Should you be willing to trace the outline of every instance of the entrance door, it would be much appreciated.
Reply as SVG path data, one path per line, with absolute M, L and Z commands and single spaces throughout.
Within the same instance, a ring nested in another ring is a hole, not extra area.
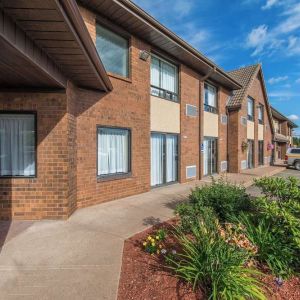
M 204 137 L 204 176 L 211 175 L 217 172 L 217 138 Z
M 152 133 L 151 136 L 151 186 L 157 186 L 170 183 L 177 182 L 178 178 L 178 136 L 173 134 Z
M 259 165 L 264 165 L 264 141 L 258 141 L 259 161 Z
M 254 141 L 252 140 L 248 140 L 248 144 L 247 157 L 247 168 L 250 169 L 254 167 Z

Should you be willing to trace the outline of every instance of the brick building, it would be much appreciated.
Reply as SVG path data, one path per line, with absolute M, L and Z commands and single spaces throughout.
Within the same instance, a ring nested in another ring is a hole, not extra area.
M 261 64 L 257 64 L 229 72 L 230 76 L 237 80 L 244 87 L 234 92 L 227 105 L 229 113 L 229 129 L 234 133 L 228 141 L 229 153 L 229 172 L 239 172 L 245 169 L 254 168 L 263 165 L 270 164 L 272 157 L 273 127 L 272 116 L 264 81 Z
M 155 187 L 176 182 L 182 183 L 225 171 L 240 172 L 244 167 L 248 152 L 242 149 L 242 142 L 253 145 L 252 167 L 269 163 L 271 154 L 268 146 L 272 141 L 272 131 L 273 125 L 260 65 L 233 72 L 227 73 L 128 0 L 98 1 L 52 0 L 19 1 L 13 2 L 3 0 L 0 12 L 0 85 L 1 89 L 0 102 L 0 219 L 23 219 L 66 218 L 79 208 L 145 192 Z M 253 120 L 247 120 L 247 96 L 253 100 Z M 242 78 L 246 72 L 246 81 Z
M 293 146 L 293 142 L 292 135 L 293 129 L 298 127 L 298 126 L 278 111 L 273 107 L 271 107 L 272 115 L 273 119 L 274 133 L 273 139 L 274 141 L 274 159 L 275 163 L 277 161 L 284 160 L 286 152 L 289 147 Z

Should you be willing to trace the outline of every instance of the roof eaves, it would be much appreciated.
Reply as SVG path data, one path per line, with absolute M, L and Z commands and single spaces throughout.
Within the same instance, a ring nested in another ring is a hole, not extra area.
M 191 54 L 195 56 L 206 64 L 211 68 L 216 70 L 223 78 L 231 82 L 235 89 L 239 89 L 242 87 L 239 82 L 235 80 L 223 70 L 213 62 L 197 50 L 182 39 L 159 22 L 146 12 L 131 1 L 129 0 L 112 0 L 122 6 L 131 10 L 140 18 L 148 22 L 155 28 L 161 32 L 176 43 L 187 50 Z
M 62 14 L 68 18 L 68 20 L 73 26 L 85 53 L 96 73 L 98 78 L 101 82 L 106 92 L 112 90 L 113 88 L 102 62 L 99 56 L 85 25 L 81 15 L 76 0 L 55 0 L 57 6 L 60 10 Z

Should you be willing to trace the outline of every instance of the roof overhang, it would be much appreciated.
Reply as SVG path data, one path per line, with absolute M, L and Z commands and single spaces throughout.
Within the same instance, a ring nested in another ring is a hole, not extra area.
M 290 126 L 290 127 L 294 128 L 298 128 L 298 125 L 293 122 L 277 110 L 273 107 L 271 107 L 272 114 L 273 118 L 277 119 L 278 120 L 284 122 L 282 121 L 287 121 L 287 122 Z
M 75 0 L 32 0 L 22 1 L 0 0 L 0 17 L 3 21 L 0 26 L 0 83 L 1 87 L 36 88 L 66 88 L 67 80 L 71 80 L 80 87 L 105 91 L 111 90 L 112 86 L 82 18 Z M 6 73 L 11 74 L 5 78 Z
M 242 88 L 241 85 L 233 79 L 223 70 L 199 52 L 144 11 L 133 3 L 132 1 L 126 0 L 78 0 L 81 4 L 112 21 L 129 32 L 148 42 L 148 43 L 165 52 L 204 76 L 208 74 L 210 79 L 231 90 Z

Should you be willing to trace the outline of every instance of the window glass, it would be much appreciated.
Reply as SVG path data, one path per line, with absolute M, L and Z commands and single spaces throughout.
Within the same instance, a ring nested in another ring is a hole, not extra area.
M 291 153 L 296 154 L 300 154 L 300 149 L 291 149 Z
M 261 124 L 263 123 L 264 109 L 263 105 L 259 105 L 258 110 L 258 119 L 260 124 Z
M 170 100 L 174 101 L 178 101 L 178 71 L 176 66 L 156 56 L 151 56 L 151 95 L 158 96 Z
M 35 115 L 31 114 L 0 114 L 0 176 L 35 176 L 35 155 L 36 143 L 35 120 Z
M 113 128 L 108 128 L 102 127 L 98 129 L 98 175 L 100 176 L 129 173 L 130 169 L 130 134 L 129 130 L 125 129 Z
M 128 40 L 101 26 L 101 25 L 97 24 L 96 35 L 96 46 L 97 50 L 106 70 L 109 72 L 120 75 L 124 77 L 128 77 L 129 73 L 128 68 L 129 70 L 128 63 Z
M 205 83 L 204 86 L 204 110 L 208 112 L 217 113 L 217 88 L 209 84 Z
M 254 101 L 253 99 L 249 97 L 248 100 L 248 108 L 247 106 L 248 114 L 248 120 L 249 120 L 253 121 L 254 117 Z

